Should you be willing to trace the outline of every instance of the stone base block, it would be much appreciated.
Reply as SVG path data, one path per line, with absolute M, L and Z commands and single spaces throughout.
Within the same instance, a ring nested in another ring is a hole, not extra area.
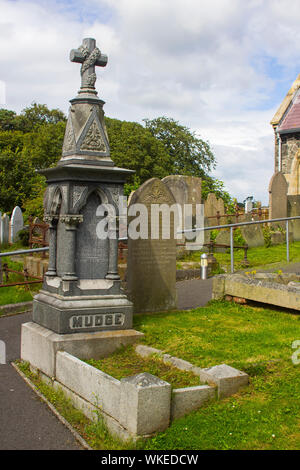
M 148 373 L 142 373 L 134 376 L 121 379 L 120 408 L 119 422 L 134 435 L 150 435 L 155 432 L 162 431 L 168 428 L 170 420 L 171 394 L 171 385 L 168 383 Z
M 177 419 L 192 411 L 199 409 L 204 403 L 215 398 L 216 388 L 211 386 L 205 385 L 201 385 L 197 386 L 177 389 L 173 390 L 172 400 L 171 415 L 171 420 Z
M 249 376 L 245 373 L 240 371 L 225 364 L 221 364 L 210 368 L 201 369 L 200 374 L 200 381 L 205 382 L 216 384 L 218 388 L 218 397 L 221 398 L 227 397 L 234 394 L 238 391 L 240 387 L 247 385 L 249 382 Z
M 122 330 L 99 332 L 67 334 L 61 335 L 33 322 L 29 322 L 22 325 L 21 336 L 21 359 L 28 362 L 34 367 L 40 370 L 50 377 L 55 377 L 56 373 L 56 355 L 57 351 L 64 351 L 80 359 L 98 359 L 109 355 L 122 346 L 126 346 L 134 343 L 144 336 L 143 333 L 130 329 L 126 330 Z
M 111 295 L 86 298 L 66 298 L 62 299 L 57 296 L 41 292 L 34 297 L 33 306 L 33 321 L 59 334 L 66 334 L 112 330 L 124 330 L 132 328 L 132 312 L 133 308 L 132 304 L 125 295 Z

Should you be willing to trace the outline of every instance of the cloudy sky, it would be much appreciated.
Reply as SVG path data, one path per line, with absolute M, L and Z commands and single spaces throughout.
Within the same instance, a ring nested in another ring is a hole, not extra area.
M 140 122 L 145 118 L 168 116 L 197 132 L 202 139 L 208 140 L 216 156 L 218 166 L 212 175 L 224 181 L 226 189 L 241 201 L 250 195 L 266 204 L 268 200 L 268 184 L 273 172 L 274 140 L 270 121 L 300 70 L 300 0 L 46 0 L 0 0 L 0 106 L 19 112 L 33 102 L 44 103 L 51 108 L 60 108 L 67 114 L 70 99 L 74 97 L 80 85 L 79 65 L 69 62 L 69 51 L 80 46 L 83 37 L 95 37 L 98 46 L 109 58 L 107 67 L 97 71 L 99 97 L 106 101 L 105 112 L 109 117 Z

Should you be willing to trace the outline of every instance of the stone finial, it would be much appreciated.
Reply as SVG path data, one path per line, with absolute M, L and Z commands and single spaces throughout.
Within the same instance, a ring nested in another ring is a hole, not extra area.
M 80 63 L 82 64 L 80 72 L 81 74 L 81 91 L 95 92 L 95 85 L 96 79 L 95 66 L 105 67 L 107 63 L 108 59 L 107 55 L 101 53 L 101 51 L 96 46 L 96 40 L 91 38 L 86 38 L 78 49 L 71 50 L 70 55 L 70 60 L 73 62 Z

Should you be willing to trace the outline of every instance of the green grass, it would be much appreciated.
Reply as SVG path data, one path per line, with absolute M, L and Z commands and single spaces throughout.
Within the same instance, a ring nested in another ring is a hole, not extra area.
M 188 311 L 134 316 L 134 328 L 145 333 L 142 342 L 201 367 L 206 367 L 225 363 L 248 373 L 250 377 L 250 385 L 231 397 L 205 405 L 197 411 L 173 422 L 167 430 L 144 442 L 125 445 L 112 440 L 100 424 L 92 425 L 89 429 L 96 449 L 130 449 L 128 448 L 167 450 L 177 449 L 188 450 L 217 449 L 300 449 L 300 365 L 293 365 L 291 358 L 293 353 L 292 342 L 300 339 L 300 316 L 292 312 L 217 301 L 213 301 L 205 307 Z
M 182 313 L 150 315 L 135 318 L 135 328 L 145 333 L 144 342 L 189 361 L 198 366 L 205 367 L 225 363 L 248 373 L 251 379 L 250 386 L 234 396 L 205 406 L 198 411 L 174 422 L 170 428 L 146 443 L 146 449 L 300 449 L 300 365 L 294 365 L 291 360 L 292 350 L 291 345 L 293 341 L 300 338 L 300 316 L 282 311 L 239 305 L 223 302 L 212 302 L 206 307 Z
M 24 286 L 0 287 L 0 305 L 14 304 L 27 301 L 31 301 L 33 297 L 36 293 L 41 287 L 41 283 Z M 2 257 L 2 265 L 7 263 L 9 268 L 18 271 L 23 272 L 23 262 L 17 261 L 15 257 Z M 3 274 L 3 283 L 6 284 L 7 283 L 22 282 L 24 281 L 24 276 L 13 273 L 9 273 L 9 279 L 7 282 L 5 277 Z M 1 252 L 7 252 L 20 250 L 25 248 L 18 242 L 11 246 L 1 247 Z M 1 317 L 1 311 L 0 314 Z
M 271 246 L 267 248 L 263 246 L 249 249 L 247 256 L 250 268 L 255 268 L 272 264 L 280 263 L 284 265 L 287 263 L 286 258 L 286 247 L 285 243 L 280 245 Z M 290 262 L 300 262 L 300 242 L 293 242 L 290 246 Z M 228 253 L 214 253 L 214 255 L 221 267 L 230 268 L 230 253 L 228 248 Z M 234 259 L 235 269 L 244 269 L 243 263 L 244 255 L 244 250 L 234 250 Z M 180 262 L 189 261 L 200 262 L 200 257 L 202 253 L 198 251 L 185 255 L 185 258 L 180 260 Z
M 179 388 L 199 385 L 199 378 L 192 373 L 183 371 L 164 363 L 159 357 L 153 356 L 146 358 L 144 358 L 137 354 L 133 346 L 125 347 L 121 348 L 108 357 L 100 360 L 88 360 L 87 363 L 97 368 L 119 380 L 123 378 L 144 372 L 147 372 L 160 378 L 170 383 L 173 388 Z

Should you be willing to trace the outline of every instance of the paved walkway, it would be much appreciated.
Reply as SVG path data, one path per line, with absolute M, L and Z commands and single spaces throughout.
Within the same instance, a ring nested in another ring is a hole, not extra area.
M 6 342 L 6 365 L 0 364 L 0 450 L 78 450 L 83 449 L 69 430 L 58 420 L 45 403 L 44 404 L 25 382 L 10 363 L 20 358 L 20 334 L 21 324 L 31 320 L 31 313 L 26 313 L 0 318 L 0 339 Z
M 20 340 L 21 324 L 31 320 L 31 312 L 0 318 L 0 339 L 6 343 L 6 365 L 0 365 L 0 450 L 80 450 L 81 447 L 72 434 L 56 417 L 31 389 L 10 363 L 20 358 Z M 212 282 L 210 279 L 206 281 L 194 280 L 183 281 L 177 283 L 178 299 L 178 309 L 187 309 L 205 305 L 210 300 Z

